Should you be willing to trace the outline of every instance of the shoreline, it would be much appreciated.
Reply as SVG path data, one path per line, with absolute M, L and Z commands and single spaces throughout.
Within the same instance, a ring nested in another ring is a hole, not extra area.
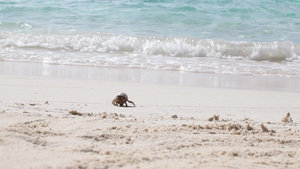
M 241 89 L 261 90 L 293 92 L 300 92 L 300 79 L 295 78 L 275 77 L 262 77 L 252 76 L 230 75 L 208 74 L 200 73 L 184 72 L 161 70 L 129 69 L 131 68 L 108 68 L 84 66 L 64 65 L 56 65 L 39 63 L 25 62 L 0 62 L 0 74 L 9 75 L 34 76 L 40 77 L 63 78 L 87 80 L 94 80 L 118 82 L 140 83 L 149 84 L 164 84 L 169 85 L 192 86 L 210 88 L 218 88 Z

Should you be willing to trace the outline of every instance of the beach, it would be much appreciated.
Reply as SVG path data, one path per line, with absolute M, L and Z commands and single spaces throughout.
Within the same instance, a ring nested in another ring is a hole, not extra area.
M 0 2 L 0 169 L 110 169 L 119 168 L 138 169 L 227 168 L 260 168 L 300 168 L 300 77 L 300 1 L 238 1 L 143 0 L 85 1 L 66 0 L 54 1 L 30 0 Z M 112 102 L 120 92 L 125 92 L 135 105 L 128 101 L 128 107 L 114 106 Z
M 1 93 L 0 106 L 0 162 L 1 168 L 300 168 L 300 152 L 297 148 L 300 144 L 299 135 L 300 110 L 299 103 L 300 97 L 299 92 L 211 87 L 205 87 L 182 85 L 117 81 L 111 81 L 25 75 L 13 75 L 2 73 L 0 77 L 0 89 Z M 111 102 L 119 92 L 126 92 L 136 106 L 120 107 L 113 106 Z M 289 111 L 292 121 L 281 122 Z

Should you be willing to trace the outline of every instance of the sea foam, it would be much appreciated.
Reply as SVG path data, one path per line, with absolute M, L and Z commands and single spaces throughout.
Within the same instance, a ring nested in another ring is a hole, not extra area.
M 205 40 L 190 38 L 171 38 L 147 37 L 132 36 L 108 34 L 63 35 L 39 35 L 19 33 L 5 32 L 1 31 L 0 34 L 0 44 L 2 48 L 16 48 L 20 49 L 33 48 L 46 51 L 52 50 L 70 52 L 97 53 L 126 53 L 146 55 L 159 55 L 177 57 L 206 57 L 229 58 L 235 58 L 262 61 L 262 60 L 278 62 L 286 61 L 297 62 L 300 60 L 300 45 L 289 42 L 243 42 L 223 41 L 204 39 Z
M 240 42 L 190 38 L 186 37 L 176 37 L 172 38 L 168 37 L 138 36 L 121 35 L 115 34 L 91 33 L 61 34 L 34 34 L 0 31 L 0 59 L 6 61 L 24 61 L 57 64 L 83 65 L 105 67 L 123 67 L 153 69 L 162 69 L 182 71 L 210 73 L 240 74 L 295 77 L 300 77 L 300 73 L 298 73 L 300 60 L 300 45 L 289 42 Z

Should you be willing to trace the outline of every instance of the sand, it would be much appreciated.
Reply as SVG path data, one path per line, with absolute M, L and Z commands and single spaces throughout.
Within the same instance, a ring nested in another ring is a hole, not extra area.
M 82 80 L 35 76 L 0 75 L 0 168 L 128 168 L 272 168 L 300 168 L 300 104 L 300 92 L 292 92 L 217 88 L 206 88 L 191 86 L 169 85 L 117 82 L 94 80 Z M 136 107 L 115 107 L 110 103 L 119 92 L 126 92 L 131 100 L 135 102 Z M 292 121 L 282 121 L 289 111 Z

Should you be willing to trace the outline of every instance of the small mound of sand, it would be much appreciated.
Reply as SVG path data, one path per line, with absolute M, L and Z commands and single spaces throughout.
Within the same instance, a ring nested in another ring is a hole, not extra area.
M 269 132 L 269 131 L 262 123 L 260 126 L 262 130 L 262 132 Z
M 248 123 L 246 127 L 246 128 L 248 131 L 253 130 L 254 130 Z
M 175 119 L 178 118 L 178 117 L 179 116 L 175 115 L 170 116 Z
M 68 112 L 70 113 L 69 114 L 75 115 L 82 116 L 83 114 L 73 110 Z
M 219 115 L 214 115 L 214 116 L 209 118 L 208 121 L 215 121 L 213 120 L 218 121 L 219 121 Z

